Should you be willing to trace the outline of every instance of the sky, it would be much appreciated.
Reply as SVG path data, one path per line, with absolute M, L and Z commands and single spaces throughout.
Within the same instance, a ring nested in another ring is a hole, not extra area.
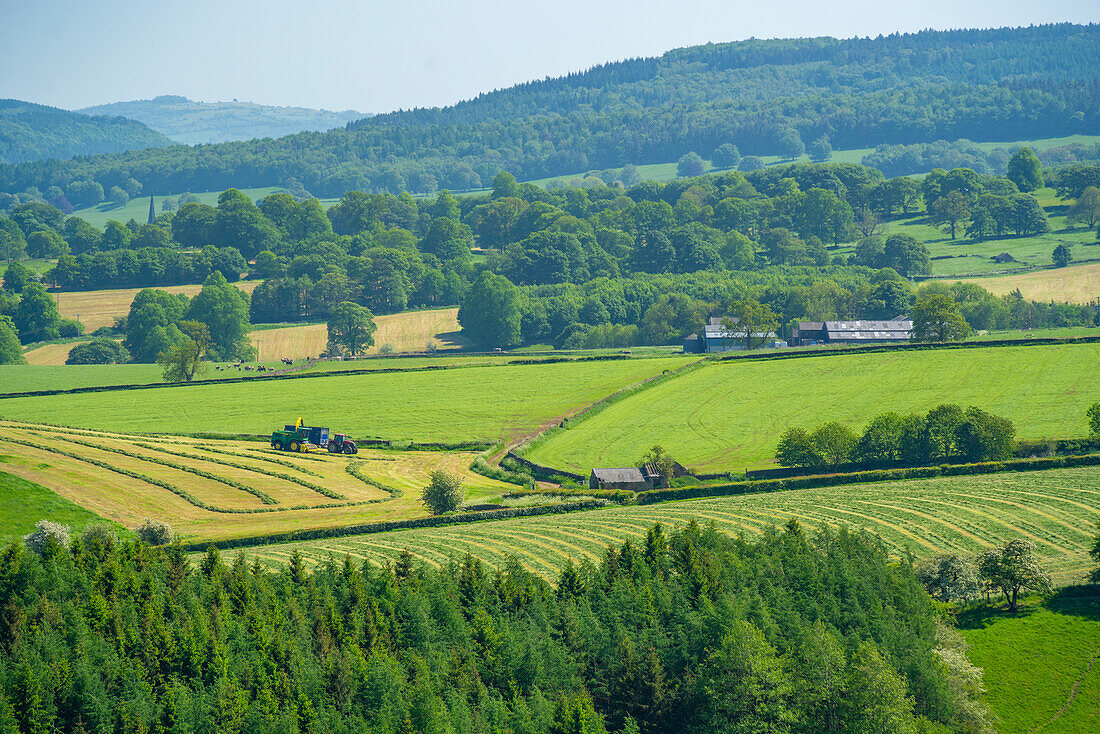
M 863 0 L 827 3 L 816 0 L 745 2 L 738 0 L 560 0 L 535 2 L 491 0 L 444 2 L 437 0 L 177 0 L 144 3 L 131 0 L 0 0 L 0 96 L 70 109 L 174 93 L 205 102 L 236 100 L 266 104 L 378 112 L 422 106 L 442 106 L 524 81 L 558 76 L 608 61 L 655 55 L 681 46 L 746 39 L 815 36 L 852 37 L 935 29 L 1012 26 L 1069 21 L 1083 23 L 1100 21 L 1097 0 L 1064 0 L 1058 3 L 1012 0 L 926 0 L 906 3 Z

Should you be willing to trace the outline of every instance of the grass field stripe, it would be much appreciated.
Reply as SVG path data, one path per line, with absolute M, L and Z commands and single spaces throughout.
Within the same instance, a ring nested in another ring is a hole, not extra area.
M 914 515 L 930 522 L 934 522 L 947 528 L 956 534 L 971 540 L 976 544 L 984 548 L 991 547 L 992 543 L 987 539 L 974 534 L 943 518 L 921 512 L 913 508 L 900 506 L 881 501 L 859 500 L 863 504 L 890 509 Z
M 681 510 L 679 514 L 690 514 L 696 517 L 704 517 L 717 520 L 721 519 L 724 524 L 739 525 L 760 526 L 764 528 L 775 525 L 774 521 L 770 523 L 752 518 L 720 510 L 711 509 L 707 509 L 706 512 Z M 754 527 L 753 530 L 759 533 L 759 530 Z M 674 511 L 674 507 L 669 509 Z
M 1019 534 L 1038 542 L 1051 546 L 1065 553 L 1069 552 L 1066 548 L 1049 538 L 1045 538 L 1025 530 L 1023 526 L 1030 527 L 1040 533 L 1046 532 L 1042 526 L 1024 517 L 1016 516 L 1022 526 L 1011 525 L 1002 521 L 999 522 Z M 950 496 L 958 496 L 983 502 L 982 506 L 989 509 L 988 504 L 997 505 L 1004 504 L 1031 514 L 1031 509 L 1017 503 L 1006 502 L 993 497 L 982 497 L 959 492 L 946 492 Z M 1054 532 L 1048 532 L 1052 538 L 1067 542 L 1072 542 L 1072 540 Z M 964 509 L 964 506 L 957 505 L 940 499 L 937 503 L 957 509 Z M 991 519 L 998 520 L 998 516 L 972 508 L 972 512 L 983 514 Z M 1072 530 L 1079 533 L 1078 529 L 1063 523 L 1059 523 Z
M 92 449 L 127 457 L 139 461 L 159 465 L 185 473 L 191 473 L 257 497 L 266 505 L 281 504 L 265 493 L 242 483 L 204 470 L 192 468 L 186 468 L 176 463 L 154 457 L 146 456 L 123 449 L 95 444 L 63 435 L 51 436 L 55 440 L 62 441 Z
M 529 558 L 537 564 L 554 573 L 555 578 L 561 569 L 542 559 L 538 556 L 524 549 L 505 543 L 499 544 L 516 552 L 514 557 L 518 560 L 520 554 Z M 486 541 L 492 542 L 492 537 L 486 538 L 483 531 L 475 531 L 471 530 L 468 534 Z M 494 531 L 489 531 L 492 535 Z
M 959 528 L 947 521 L 904 507 L 899 507 L 888 504 L 850 498 L 848 506 L 857 507 L 868 512 L 875 512 L 882 517 L 882 522 L 894 524 L 901 528 L 912 530 L 922 534 L 940 547 L 956 548 L 970 544 L 962 541 L 972 540 L 967 533 L 960 532 Z
M 468 555 L 478 559 L 495 570 L 501 568 L 510 558 L 514 558 L 523 568 L 534 575 L 542 577 L 540 573 L 527 563 L 496 548 L 462 538 L 427 536 L 426 540 L 430 540 L 433 544 L 452 549 L 455 553 L 447 555 L 448 560 L 460 559 Z M 480 549 L 484 552 L 480 554 L 470 548 Z M 487 559 L 485 553 L 490 554 Z
M 517 540 L 521 540 L 525 537 L 533 538 L 539 541 L 538 545 L 552 544 L 555 546 L 568 549 L 572 552 L 568 554 L 558 553 L 572 559 L 574 554 L 583 557 L 587 557 L 592 560 L 597 561 L 601 558 L 598 554 L 565 541 L 551 537 L 553 533 L 548 529 L 542 533 L 537 533 L 530 531 L 515 529 L 509 529 L 508 533 L 500 533 L 505 537 L 510 537 Z
M 997 496 L 984 496 L 956 490 L 944 494 L 954 497 L 964 497 L 968 500 L 973 500 L 986 507 L 993 505 L 1007 505 L 1021 511 L 1021 519 L 1025 519 L 1026 523 L 1039 529 L 1043 529 L 1042 525 L 1026 518 L 1030 515 L 1036 515 L 1043 518 L 1047 521 L 1063 527 L 1076 535 L 1089 535 L 1088 530 L 1082 530 L 1079 526 L 1068 523 L 1052 515 L 1047 514 L 1039 508 L 1004 499 L 1004 492 Z M 1071 541 L 1067 536 L 1051 533 L 1056 537 Z
M 926 500 L 933 504 L 949 507 L 956 512 L 966 512 L 983 517 L 992 522 L 1006 529 L 1012 534 L 1025 537 L 1041 545 L 1053 548 L 1063 553 L 1068 553 L 1067 549 L 1048 539 L 1029 532 L 1022 527 L 1008 522 L 996 515 L 983 510 L 942 500 L 930 500 Z M 1033 523 L 1027 522 L 1026 525 L 1031 526 Z
M 549 528 L 561 535 L 573 538 L 578 541 L 588 543 L 599 548 L 606 548 L 608 545 L 617 544 L 622 541 L 615 537 L 601 534 L 586 528 L 588 535 L 581 535 L 575 532 L 571 532 L 559 526 L 547 526 Z M 573 531 L 583 526 L 582 525 L 572 526 Z
M 1056 502 L 1060 502 L 1083 510 L 1091 516 L 1100 517 L 1100 506 L 1092 506 L 1057 495 L 1038 492 L 1020 491 L 1015 494 L 1017 494 L 1042 500 L 1049 503 Z M 1077 515 L 1073 517 L 1080 519 L 1082 515 Z
M 815 504 L 815 509 L 825 509 L 835 513 L 861 518 L 866 522 L 861 525 L 853 522 L 854 527 L 861 527 L 881 535 L 881 531 L 871 530 L 875 526 L 891 529 L 894 533 L 911 539 L 916 543 L 933 551 L 940 550 L 937 546 L 918 536 L 898 526 L 883 520 L 879 520 L 869 516 L 852 510 L 835 507 L 828 505 L 823 502 L 819 502 Z
M 1039 508 L 1010 501 L 1001 497 L 988 498 L 990 502 L 1009 505 L 1046 519 L 1059 525 L 1074 533 L 1083 534 L 1087 536 L 1091 536 L 1091 532 L 1083 531 L 1079 526 L 1071 524 L 1048 513 Z M 975 499 L 980 499 L 979 496 L 965 494 L 957 491 L 954 496 L 966 496 Z

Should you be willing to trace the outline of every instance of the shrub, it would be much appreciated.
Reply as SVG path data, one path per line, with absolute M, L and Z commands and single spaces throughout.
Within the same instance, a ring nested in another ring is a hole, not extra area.
M 169 523 L 162 521 L 146 518 L 142 524 L 136 529 L 136 533 L 141 541 L 148 545 L 155 546 L 167 545 L 173 542 L 175 535 L 173 530 Z
M 118 539 L 114 527 L 106 523 L 96 523 L 86 527 L 82 532 L 79 537 L 82 544 L 86 549 L 94 551 L 108 551 L 112 549 L 117 545 Z
M 121 343 L 109 338 L 95 338 L 90 341 L 79 344 L 71 350 L 66 360 L 66 364 L 70 365 L 85 364 L 122 364 L 128 362 L 130 358 L 129 353 Z
M 1086 414 L 1088 418 L 1090 434 L 1093 437 L 1100 438 L 1100 402 L 1092 404 L 1087 410 Z
M 382 355 L 390 356 L 396 354 L 396 350 L 395 346 L 391 343 L 385 343 L 380 346 L 379 353 Z
M 924 560 L 917 566 L 917 576 L 932 596 L 946 602 L 957 602 L 977 598 L 981 591 L 981 585 L 976 568 L 971 560 L 954 553 L 938 555 Z
M 69 526 L 46 520 L 40 520 L 35 525 L 36 530 L 25 536 L 24 541 L 29 550 L 39 555 L 46 555 L 54 548 L 68 549 L 70 545 L 70 530 Z
M 61 319 L 59 326 L 59 336 L 63 338 L 71 338 L 79 336 L 84 332 L 84 326 L 74 319 Z
M 457 510 L 461 504 L 463 497 L 463 489 L 460 477 L 441 470 L 431 471 L 429 484 L 423 491 L 421 497 L 422 501 L 432 514 L 437 515 Z

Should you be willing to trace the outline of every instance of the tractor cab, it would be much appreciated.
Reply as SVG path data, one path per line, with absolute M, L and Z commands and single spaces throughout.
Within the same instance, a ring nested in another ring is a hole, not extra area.
M 357 454 L 358 450 L 356 444 L 345 434 L 335 434 L 327 440 L 327 448 L 330 453 L 341 453 L 349 455 Z

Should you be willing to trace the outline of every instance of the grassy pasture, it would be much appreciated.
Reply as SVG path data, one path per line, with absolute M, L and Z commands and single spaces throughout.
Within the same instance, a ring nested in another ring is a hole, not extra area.
M 428 565 L 438 565 L 469 552 L 492 567 L 500 567 L 510 556 L 546 580 L 554 581 L 568 560 L 598 562 L 606 545 L 629 539 L 639 541 L 653 522 L 676 528 L 694 519 L 702 525 L 712 521 L 722 533 L 754 535 L 795 518 L 810 531 L 821 526 L 863 528 L 881 536 L 889 551 L 900 556 L 907 550 L 919 558 L 948 550 L 971 554 L 1016 537 L 1034 539 L 1040 555 L 1059 583 L 1073 582 L 1091 565 L 1087 552 L 1100 502 L 1095 469 L 1067 469 L 1032 473 L 942 478 L 673 502 L 639 507 L 616 507 L 566 515 L 519 518 L 458 527 L 426 528 L 266 546 L 243 551 L 274 567 L 284 563 L 295 549 L 313 563 L 346 555 L 380 564 L 394 560 L 405 549 Z
M 1087 344 L 835 355 L 775 361 L 732 361 L 710 365 L 633 395 L 551 437 L 526 454 L 533 461 L 584 473 L 594 466 L 631 466 L 652 445 L 660 443 L 685 466 L 710 471 L 769 465 L 781 432 L 794 425 L 809 428 L 834 419 L 860 431 L 870 418 L 883 411 L 922 412 L 945 402 L 974 405 L 1014 420 L 1020 438 L 1071 437 L 1087 434 L 1085 409 L 1100 396 L 1100 344 Z
M 441 469 L 463 477 L 468 503 L 492 500 L 515 487 L 483 477 L 468 470 L 476 455 L 471 452 L 405 452 L 362 449 L 354 458 L 320 452 L 306 455 L 272 452 L 265 443 L 152 437 L 21 424 L 3 424 L 0 454 L 4 470 L 15 476 L 8 485 L 0 473 L 0 493 L 18 490 L 18 500 L 3 494 L 5 512 L 0 521 L 0 537 L 24 534 L 35 521 L 45 518 L 79 524 L 100 515 L 132 529 L 148 517 L 168 520 L 185 538 L 205 540 L 292 530 L 414 518 L 427 515 L 417 498 L 431 471 Z
M 81 218 L 102 230 L 108 221 L 112 220 L 125 223 L 132 218 L 141 223 L 147 222 L 149 209 L 149 194 L 144 194 L 132 199 L 125 205 L 120 207 L 112 202 L 106 201 L 93 206 L 74 209 L 73 215 Z M 254 201 L 284 190 L 282 187 L 240 188 L 243 193 Z M 216 207 L 220 191 L 195 192 L 194 195 L 200 203 Z M 162 214 L 161 205 L 165 196 L 154 195 L 156 214 Z M 170 198 L 177 198 L 180 192 L 176 192 Z
M 1041 302 L 1061 302 L 1082 304 L 1096 301 L 1100 296 L 1100 263 L 1089 264 L 1004 276 L 973 279 L 968 279 L 998 296 L 1003 295 L 1018 289 L 1026 299 Z M 1096 253 L 1100 257 L 1100 247 Z
M 1035 731 L 1051 734 L 1071 734 L 1100 730 L 1100 667 L 1096 659 L 1100 654 L 1100 605 L 1096 596 L 1079 597 L 1068 594 L 1060 594 L 1043 603 L 1033 601 L 1024 605 L 1019 614 L 1013 615 L 983 606 L 961 613 L 958 620 L 960 630 L 971 647 L 968 653 L 971 662 L 985 671 L 986 701 L 1000 718 L 998 730 L 1002 734 L 1024 734 Z
M 102 326 L 112 326 L 117 318 L 128 315 L 132 301 L 141 288 L 62 292 L 55 294 L 59 312 L 63 318 L 78 318 L 88 333 Z M 172 293 L 181 293 L 191 297 L 201 292 L 202 284 L 189 284 L 174 286 L 162 286 L 157 288 Z M 261 281 L 243 281 L 232 284 L 250 294 Z
M 0 526 L 0 544 L 15 540 L 33 531 L 36 521 L 47 519 L 68 525 L 76 531 L 88 524 L 102 520 L 98 515 L 39 485 L 0 470 L 0 504 L 3 520 Z M 0 446 L 0 468 L 6 468 L 15 458 L 4 453 L 4 446 Z
M 460 329 L 457 319 L 457 308 L 415 311 L 375 316 L 374 320 L 377 327 L 374 337 L 375 345 L 367 350 L 367 354 L 378 354 L 383 344 L 392 344 L 397 352 L 424 352 L 428 343 L 434 343 L 438 349 L 455 349 L 465 347 L 467 343 L 458 333 Z M 327 326 L 323 324 L 311 324 L 253 331 L 249 336 L 256 347 L 261 360 L 288 358 L 316 357 L 325 349 L 327 342 Z
M 308 423 L 323 425 L 358 436 L 429 441 L 497 440 L 535 429 L 545 421 L 592 403 L 622 387 L 683 364 L 685 357 L 675 358 L 478 367 L 434 371 L 332 376 L 318 379 L 271 380 L 226 384 L 211 380 L 202 385 L 0 400 L 0 417 L 119 431 L 175 433 L 211 432 L 265 434 L 302 414 Z

